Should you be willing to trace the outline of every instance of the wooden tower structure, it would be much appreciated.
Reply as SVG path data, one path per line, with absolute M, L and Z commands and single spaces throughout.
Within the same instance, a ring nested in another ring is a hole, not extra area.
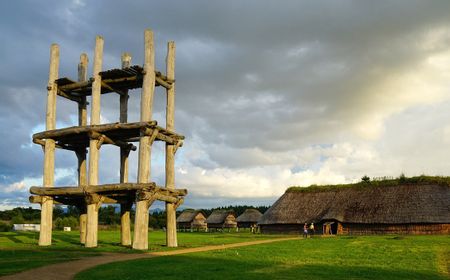
M 144 30 L 144 66 L 131 65 L 131 56 L 127 53 L 122 54 L 122 68 L 102 71 L 103 48 L 104 42 L 101 36 L 96 37 L 92 78 L 87 79 L 88 58 L 86 54 L 81 54 L 78 69 L 78 81 L 67 78 L 58 78 L 59 56 L 59 48 L 57 44 L 51 45 L 49 77 L 47 91 L 46 131 L 34 134 L 33 141 L 43 147 L 44 157 L 43 186 L 34 186 L 30 188 L 30 203 L 41 203 L 41 225 L 39 245 L 44 246 L 51 245 L 53 204 L 75 205 L 80 211 L 80 242 L 87 247 L 97 247 L 98 219 L 99 207 L 103 204 L 121 204 L 121 244 L 142 250 L 148 249 L 148 236 L 149 208 L 155 200 L 165 201 L 167 217 L 166 244 L 170 247 L 177 247 L 176 224 L 176 209 L 182 202 L 188 190 L 175 188 L 174 156 L 178 148 L 182 146 L 184 137 L 174 132 L 175 72 L 175 42 L 167 42 L 166 74 L 155 70 L 155 54 L 152 30 Z M 54 187 L 55 157 L 55 148 L 73 151 L 78 159 L 78 186 Z M 98 185 L 99 155 L 101 148 L 105 144 L 114 145 L 120 148 L 120 183 Z M 164 141 L 166 145 L 165 154 L 165 169 L 166 175 L 165 186 L 158 186 L 150 180 L 151 147 L 155 140 Z M 56 129 L 56 99 L 57 95 L 75 102 L 78 106 L 79 120 L 78 126 Z M 101 94 L 118 93 L 120 102 L 120 123 L 100 124 L 100 110 Z M 167 98 L 166 109 L 166 128 L 160 127 L 152 117 L 152 111 L 155 86 L 161 86 L 165 88 Z M 140 122 L 127 122 L 129 90 L 142 87 L 140 105 Z M 139 142 L 137 180 L 136 184 L 128 182 L 128 157 L 130 152 L 138 149 L 132 142 Z M 135 203 L 134 237 L 132 241 L 130 226 L 130 213 Z M 90 124 L 87 123 L 87 96 L 91 96 Z M 89 164 L 87 169 L 87 154 Z

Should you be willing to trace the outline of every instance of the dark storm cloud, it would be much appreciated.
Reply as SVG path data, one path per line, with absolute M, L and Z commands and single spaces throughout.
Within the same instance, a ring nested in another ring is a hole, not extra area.
M 404 84 L 414 84 L 424 76 L 423 83 L 436 83 L 444 92 L 447 86 L 435 73 L 444 75 L 445 71 L 430 72 L 428 60 L 444 53 L 450 46 L 449 17 L 450 1 L 284 1 L 131 1 L 55 1 L 20 1 L 0 3 L 0 24 L 2 63 L 0 79 L 0 124 L 3 131 L 0 143 L 0 185 L 9 185 L 27 178 L 38 178 L 42 171 L 42 152 L 39 146 L 30 145 L 32 133 L 44 129 L 47 76 L 50 44 L 56 42 L 61 46 L 60 76 L 76 77 L 76 66 L 81 52 L 89 54 L 91 69 L 95 35 L 101 35 L 105 38 L 104 69 L 120 66 L 120 54 L 125 51 L 132 53 L 134 63 L 143 64 L 143 29 L 152 28 L 155 34 L 157 68 L 163 71 L 167 40 L 174 40 L 177 44 L 176 78 L 177 82 L 177 101 L 176 128 L 188 137 L 181 166 L 213 170 L 251 168 L 262 166 L 297 166 L 301 160 L 306 170 L 310 167 L 298 154 L 314 145 L 331 145 L 341 142 L 357 143 L 377 140 L 381 137 L 385 121 L 411 107 L 445 98 L 426 88 L 405 88 Z M 58 127 L 74 125 L 76 120 L 76 106 L 72 103 L 58 99 Z M 102 117 L 109 122 L 117 121 L 117 95 L 102 98 Z M 102 165 L 101 176 L 108 182 L 117 176 L 116 156 L 102 153 L 103 161 L 116 163 Z M 57 154 L 57 167 L 73 171 L 75 159 L 63 151 Z M 138 120 L 140 92 L 132 92 L 130 103 L 130 121 Z M 159 88 L 155 96 L 154 118 L 162 119 L 164 107 L 164 94 Z M 58 184 L 74 184 L 68 175 L 58 179 Z M 159 183 L 163 183 L 162 175 L 155 171 Z M 195 183 L 195 178 L 189 178 L 189 183 Z M 132 166 L 137 165 L 133 154 Z

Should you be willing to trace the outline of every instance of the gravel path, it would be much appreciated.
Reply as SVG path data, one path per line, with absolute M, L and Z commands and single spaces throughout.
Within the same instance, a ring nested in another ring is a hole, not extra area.
M 155 252 L 134 254 L 106 253 L 100 256 L 83 258 L 79 260 L 60 263 L 45 266 L 2 277 L 0 277 L 0 280 L 10 280 L 14 279 L 27 280 L 51 280 L 55 279 L 62 280 L 66 280 L 73 279 L 76 274 L 87 269 L 100 265 L 113 262 L 123 261 L 146 258 L 150 258 L 175 255 L 198 252 L 202 252 L 216 250 L 261 244 L 269 243 L 288 240 L 299 239 L 298 237 L 292 238 L 281 238 L 228 244 L 200 247 L 161 252 Z

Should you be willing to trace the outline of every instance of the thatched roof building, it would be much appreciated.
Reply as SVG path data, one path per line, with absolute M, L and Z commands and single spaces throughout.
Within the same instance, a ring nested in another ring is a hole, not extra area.
M 206 230 L 207 228 L 206 218 L 204 213 L 200 210 L 189 209 L 185 209 L 176 219 L 177 223 L 177 227 L 181 230 Z
M 206 221 L 208 225 L 208 228 L 211 229 L 235 228 L 237 227 L 236 216 L 233 210 L 216 210 L 211 213 L 211 214 L 207 219 Z
M 242 214 L 236 219 L 238 228 L 249 228 L 253 225 L 256 225 L 258 221 L 262 216 L 262 213 L 260 212 L 256 209 L 246 209 L 243 214 Z
M 259 222 L 262 232 L 293 232 L 298 233 L 304 223 L 315 223 L 319 233 L 325 224 L 331 225 L 332 232 L 340 234 L 391 233 L 416 233 L 420 234 L 435 233 L 450 233 L 450 185 L 441 181 L 425 180 L 417 180 L 413 185 L 410 181 L 402 182 L 395 180 L 388 181 L 329 187 L 291 188 L 263 215 Z

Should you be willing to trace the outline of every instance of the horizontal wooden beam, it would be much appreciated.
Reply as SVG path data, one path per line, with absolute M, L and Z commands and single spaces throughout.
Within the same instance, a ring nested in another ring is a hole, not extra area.
M 172 85 L 164 81 L 161 77 L 155 76 L 155 80 L 156 84 L 158 84 L 164 87 L 164 88 L 168 89 L 172 88 Z
M 107 131 L 119 129 L 139 129 L 143 127 L 153 127 L 157 125 L 157 121 L 151 121 L 149 122 L 122 123 L 117 123 L 97 125 L 81 126 L 76 126 L 67 128 L 52 130 L 45 131 L 37 133 L 33 135 L 33 139 L 50 139 L 54 138 L 61 137 L 73 134 L 80 134 L 87 133 L 91 131 L 95 131 L 99 133 L 107 132 Z
M 176 144 L 181 137 L 175 137 L 171 135 L 166 135 L 161 132 L 158 128 L 151 128 L 145 127 L 147 128 L 142 128 L 143 135 L 150 136 L 154 135 L 154 131 L 157 130 L 158 132 L 156 135 L 156 139 L 167 142 L 167 143 L 172 144 Z
M 101 138 L 101 142 L 104 143 L 115 145 L 120 147 L 123 148 L 131 150 L 136 151 L 137 147 L 132 144 L 118 140 L 113 140 L 108 137 L 107 136 L 96 131 L 89 131 L 88 133 L 90 138 L 100 140 Z
M 172 84 L 176 81 L 174 79 L 170 79 L 159 71 L 155 71 L 155 76 L 160 78 L 166 82 L 170 84 Z
M 90 193 L 96 193 L 100 194 L 107 193 L 115 193 L 135 191 L 142 190 L 147 191 L 151 191 L 159 193 L 163 195 L 174 196 L 184 196 L 188 193 L 186 189 L 179 189 L 171 190 L 161 187 L 157 187 L 155 183 L 122 183 L 120 184 L 110 184 L 87 186 L 79 186 L 75 187 L 71 186 L 59 187 L 48 187 L 32 186 L 30 189 L 30 193 L 38 195 L 55 196 L 66 195 L 83 196 Z
M 90 94 L 89 88 L 92 87 L 93 82 L 93 77 L 86 81 L 76 82 L 60 85 L 59 88 L 62 94 L 58 93 L 58 94 L 71 100 L 80 102 L 76 100 L 79 96 L 83 96 Z M 121 83 L 126 85 L 128 83 L 142 83 L 143 79 L 144 70 L 142 70 L 142 73 L 137 73 L 132 76 L 121 77 L 111 78 L 107 78 L 102 80 L 102 88 L 106 88 L 110 92 L 116 92 L 122 95 L 123 91 L 118 89 L 110 84 L 115 84 L 120 87 Z M 159 71 L 155 71 L 155 85 L 165 87 L 166 89 L 170 89 L 175 80 L 169 79 Z M 68 94 L 67 92 L 72 92 L 75 94 L 80 94 L 77 97 L 72 94 Z
M 59 196 L 57 197 L 53 197 L 53 200 L 54 204 L 63 205 L 67 205 L 76 206 L 78 207 L 86 204 L 85 197 L 81 196 L 73 197 L 65 197 Z M 135 200 L 127 196 L 128 197 L 122 196 L 124 197 L 117 197 L 103 196 L 102 204 L 113 204 L 130 203 L 128 202 Z M 29 196 L 29 202 L 32 203 L 41 203 L 45 200 L 45 196 L 40 196 L 37 195 L 33 196 Z
M 67 93 L 61 89 L 58 88 L 57 92 L 57 96 L 58 95 L 65 98 L 78 103 L 84 103 L 84 102 L 81 98 L 81 97 L 74 96 L 70 94 Z
M 128 94 L 118 89 L 116 89 L 107 84 L 105 81 L 103 81 L 101 82 L 102 86 L 103 87 L 104 87 L 110 90 L 111 92 L 115 92 L 121 95 L 126 95 Z
M 74 151 L 78 151 L 80 148 L 76 146 L 72 146 L 63 144 L 62 145 L 57 143 L 55 145 L 56 148 L 68 150 Z M 33 143 L 40 145 L 44 147 L 45 147 L 45 140 L 39 139 L 33 139 Z
M 71 84 L 63 85 L 59 86 L 59 89 L 63 91 L 70 91 L 76 89 L 86 88 L 92 86 L 93 80 L 93 78 L 88 79 L 90 80 L 80 82 L 70 83 Z
M 150 201 L 155 200 L 166 201 L 164 202 L 175 203 L 177 202 L 181 199 L 176 197 L 166 195 L 159 193 L 143 191 L 139 191 L 138 193 L 137 191 L 136 198 L 138 200 L 150 200 Z

